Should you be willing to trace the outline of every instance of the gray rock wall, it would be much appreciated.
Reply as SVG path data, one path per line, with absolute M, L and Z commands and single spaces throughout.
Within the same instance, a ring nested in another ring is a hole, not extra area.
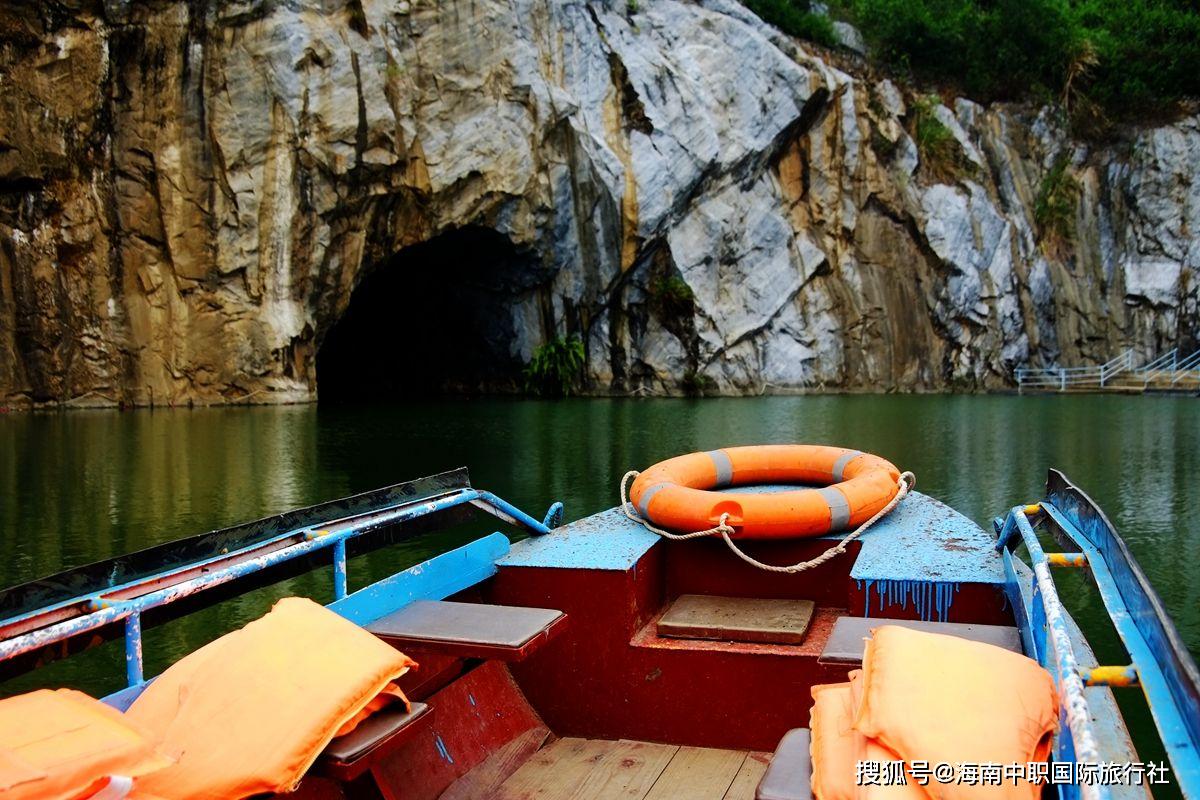
M 1199 309 L 1200 119 L 1130 132 L 1120 143 L 1092 147 L 1069 140 L 1048 111 L 956 101 L 935 111 L 956 137 L 954 169 L 925 162 L 909 135 L 911 94 L 842 55 L 823 54 L 784 37 L 730 0 L 642 0 L 632 15 L 624 2 L 526 0 L 419 3 L 400 0 L 80 3 L 72 10 L 11 3 L 0 10 L 0 397 L 4 404 L 299 402 L 316 396 L 316 351 L 363 279 L 405 248 L 469 225 L 495 229 L 538 266 L 494 302 L 491 330 L 516 332 L 491 344 L 518 366 L 549 336 L 572 334 L 586 343 L 588 392 L 990 389 L 1009 385 L 1015 365 L 1098 363 L 1129 345 L 1144 355 L 1195 342 Z M 1069 241 L 1050 247 L 1036 233 L 1034 208 L 1044 174 L 1064 153 L 1080 189 Z

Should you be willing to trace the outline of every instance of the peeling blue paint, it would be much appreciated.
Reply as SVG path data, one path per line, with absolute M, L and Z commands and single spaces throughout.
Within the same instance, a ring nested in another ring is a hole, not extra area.
M 640 524 L 630 521 L 619 508 L 613 508 L 557 528 L 549 535 L 528 538 L 514 544 L 510 552 L 497 561 L 499 566 L 593 569 L 623 571 L 631 569 L 641 557 L 659 542 L 659 537 L 643 528 Z
M 955 510 L 919 492 L 913 492 L 860 538 L 861 548 L 851 571 L 851 578 L 876 581 L 895 581 L 902 580 L 962 584 L 982 583 L 1003 586 L 1005 581 L 1002 562 L 995 550 L 995 538 Z
M 453 764 L 454 760 L 449 753 L 440 735 L 435 734 L 435 746 L 440 756 L 446 761 L 451 764 Z
M 886 580 L 860 579 L 856 581 L 859 590 L 864 590 L 865 600 L 864 617 L 871 617 L 873 588 L 878 598 L 878 611 L 885 612 L 888 607 L 898 606 L 907 611 L 910 602 L 922 621 L 934 621 L 943 622 L 947 620 L 954 596 L 960 589 L 958 582 L 945 582 L 910 580 Z

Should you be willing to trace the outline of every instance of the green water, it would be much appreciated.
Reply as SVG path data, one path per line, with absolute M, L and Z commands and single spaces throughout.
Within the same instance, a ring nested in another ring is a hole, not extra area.
M 308 407 L 0 415 L 0 579 L 3 586 L 197 532 L 463 465 L 469 466 L 474 484 L 496 492 L 540 518 L 552 500 L 564 500 L 569 520 L 617 504 L 616 483 L 624 472 L 678 453 L 730 445 L 775 442 L 829 443 L 873 451 L 918 474 L 918 487 L 982 524 L 1015 504 L 1040 498 L 1047 466 L 1059 466 L 1105 508 L 1155 585 L 1193 654 L 1200 653 L 1200 405 L 1195 399 L 1139 397 L 896 396 L 892 395 L 660 400 L 579 399 L 567 401 L 443 400 L 370 407 Z M 327 601 L 333 584 L 327 570 L 228 602 L 147 633 L 147 670 L 152 675 L 186 652 L 260 614 L 281 594 L 306 593 Z M 119 688 L 124 674 L 118 648 L 109 645 L 0 686 L 0 695 L 43 684 L 69 684 L 99 693 Z M 487 522 L 351 561 L 351 589 L 488 531 Z M 1105 662 L 1125 663 L 1094 590 L 1070 574 L 1061 579 L 1062 592 Z

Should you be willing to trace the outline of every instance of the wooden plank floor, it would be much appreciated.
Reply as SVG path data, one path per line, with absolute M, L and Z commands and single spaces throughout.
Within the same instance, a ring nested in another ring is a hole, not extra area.
M 632 741 L 616 741 L 564 738 L 555 741 L 538 751 L 505 781 L 494 796 L 506 800 L 533 800 L 537 798 L 583 800 L 670 800 L 677 798 L 692 800 L 753 800 L 755 789 L 770 759 L 767 753 L 676 746 Z

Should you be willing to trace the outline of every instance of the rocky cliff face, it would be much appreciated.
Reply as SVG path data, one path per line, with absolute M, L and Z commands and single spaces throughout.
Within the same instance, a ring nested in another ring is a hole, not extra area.
M 444 374 L 455 385 L 504 385 L 540 342 L 561 333 L 585 342 L 589 391 L 666 393 L 698 388 L 732 393 L 818 388 L 926 390 L 1003 387 L 1016 365 L 1101 362 L 1128 345 L 1146 355 L 1194 340 L 1199 314 L 1200 118 L 1133 132 L 1121 143 L 1092 148 L 1069 140 L 1047 111 L 955 101 L 933 109 L 955 138 L 953 165 L 928 163 L 911 138 L 913 95 L 842 58 L 815 52 L 779 34 L 734 2 L 510 0 L 429 3 L 400 0 L 105 0 L 5 5 L 0 18 L 0 394 L 3 403 L 285 402 L 312 399 L 318 387 L 317 353 L 359 293 L 395 314 L 396 340 L 359 344 L 382 353 L 417 347 L 441 361 L 475 339 L 489 374 Z M 1079 187 L 1064 242 L 1039 241 L 1034 210 L 1046 174 L 1063 157 Z M 453 247 L 465 231 L 485 246 Z

